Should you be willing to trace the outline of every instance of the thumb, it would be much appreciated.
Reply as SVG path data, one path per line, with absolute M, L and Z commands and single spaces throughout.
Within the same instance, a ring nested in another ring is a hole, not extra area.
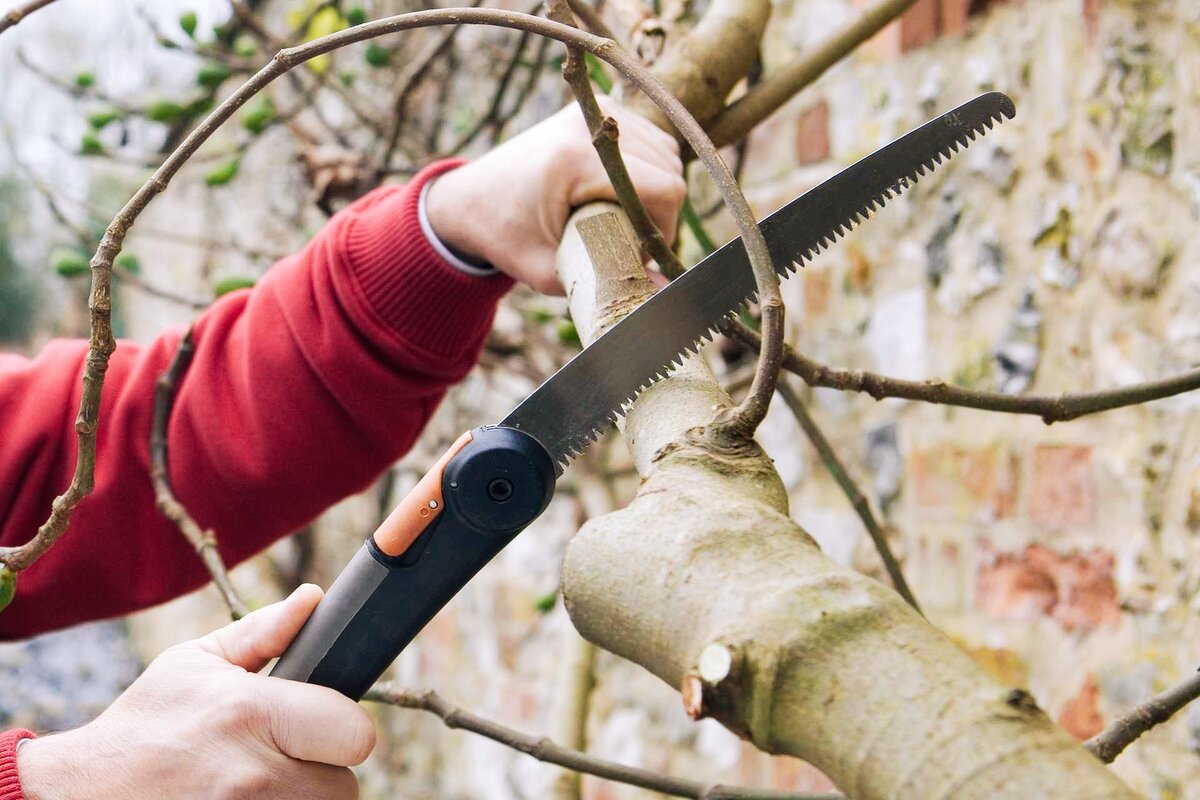
M 258 610 L 195 641 L 197 647 L 251 672 L 258 672 L 272 659 L 281 655 L 297 634 L 323 596 L 322 590 L 314 584 L 303 584 L 284 600 Z

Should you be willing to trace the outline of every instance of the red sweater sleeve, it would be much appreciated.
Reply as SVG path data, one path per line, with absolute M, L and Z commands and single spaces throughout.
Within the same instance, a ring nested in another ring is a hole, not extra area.
M 442 162 L 423 171 L 408 186 L 377 189 L 342 212 L 300 253 L 277 264 L 254 289 L 224 296 L 195 322 L 196 357 L 180 386 L 168 429 L 169 469 L 177 495 L 201 525 L 216 530 L 225 562 L 235 565 L 307 522 L 333 502 L 364 487 L 411 446 L 450 384 L 462 378 L 474 363 L 493 318 L 496 302 L 512 286 L 508 277 L 470 277 L 442 262 L 420 231 L 416 205 L 422 183 L 459 162 Z M 164 601 L 201 586 L 209 578 L 188 543 L 156 510 L 149 473 L 149 437 L 155 380 L 167 367 L 183 331 L 177 328 L 144 347 L 122 341 L 113 354 L 103 390 L 95 491 L 77 509 L 63 539 L 20 577 L 16 599 L 0 616 L 0 639 L 19 638 L 88 620 L 120 615 Z M 86 342 L 59 340 L 31 360 L 0 354 L 0 545 L 26 542 L 47 517 L 53 498 L 69 484 L 78 450 L 72 423 L 79 403 Z

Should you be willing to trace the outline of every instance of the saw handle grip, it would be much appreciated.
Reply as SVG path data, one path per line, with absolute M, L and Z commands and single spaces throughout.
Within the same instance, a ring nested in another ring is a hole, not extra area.
M 424 626 L 474 575 L 545 509 L 554 491 L 555 469 L 549 455 L 535 439 L 514 428 L 484 427 L 463 435 L 366 541 L 332 585 L 270 675 L 330 687 L 355 700 L 359 700 Z

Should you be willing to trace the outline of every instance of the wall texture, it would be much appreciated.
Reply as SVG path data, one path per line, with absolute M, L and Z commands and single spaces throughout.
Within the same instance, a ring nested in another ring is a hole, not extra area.
M 1173 374 L 1200 361 L 1200 237 L 1192 232 L 1200 207 L 1200 1 L 1041 0 L 1037 3 L 921 0 L 911 12 L 766 123 L 750 140 L 742 178 L 757 211 L 766 213 L 926 118 L 991 88 L 1011 94 L 1019 113 L 785 284 L 791 342 L 826 363 L 1011 392 L 1057 393 L 1109 387 Z M 814 413 L 885 519 L 911 582 L 931 618 L 1006 682 L 1027 686 L 1043 707 L 1079 738 L 1090 736 L 1122 710 L 1181 679 L 1200 664 L 1200 429 L 1196 395 L 1048 427 L 1037 420 L 816 391 Z M 466 708 L 537 734 L 553 727 L 555 674 L 574 636 L 561 606 L 538 610 L 555 590 L 562 547 L 579 522 L 579 504 L 568 483 L 548 512 L 456 599 L 397 663 L 394 676 L 405 685 L 435 688 Z M 588 728 L 590 752 L 624 762 L 700 778 L 802 789 L 828 789 L 824 776 L 801 762 L 759 754 L 713 723 L 688 722 L 676 692 L 633 666 L 601 653 Z M 384 742 L 362 772 L 365 798 L 545 798 L 555 771 L 415 712 L 379 709 Z M 794 514 L 833 556 L 873 574 L 883 574 L 860 524 L 781 404 L 776 403 L 761 435 L 792 492 Z M 397 497 L 462 429 L 494 419 L 532 388 L 537 379 L 484 366 L 452 394 L 417 449 L 397 468 Z M 1116 771 L 1151 798 L 1200 798 L 1200 711 L 1194 710 L 1149 735 L 1116 762 Z M 132 618 L 101 692 L 115 692 L 128 677 L 127 652 L 145 661 L 170 644 L 210 630 L 224 619 L 214 592 L 206 591 Z M 853 17 L 860 0 L 800 0 L 777 4 L 764 54 L 767 70 L 801 53 Z M 318 524 L 314 575 L 326 584 L 376 521 L 381 498 L 367 495 L 335 507 Z M 206 223 L 220 203 L 184 188 L 154 211 L 160 221 Z M 267 603 L 281 595 L 272 562 L 264 557 L 234 574 L 253 602 Z M 7 717 L 51 727 L 75 721 L 42 693 L 24 710 L 5 702 Z M 517 293 L 498 321 L 499 336 L 528 336 L 527 309 L 559 307 Z M 170 317 L 148 305 L 130 317 L 132 334 L 148 337 Z M 630 800 L 650 794 L 588 779 L 588 798 Z M 164 251 L 182 283 L 193 267 Z M 620 442 L 608 449 L 609 469 L 622 470 Z M 275 548 L 276 563 L 288 562 L 292 544 Z M 29 648 L 0 655 L 28 664 Z M 728 222 L 716 217 L 712 229 L 732 236 Z M 104 705 L 88 693 L 80 707 Z M 298 232 L 278 231 L 280 247 Z

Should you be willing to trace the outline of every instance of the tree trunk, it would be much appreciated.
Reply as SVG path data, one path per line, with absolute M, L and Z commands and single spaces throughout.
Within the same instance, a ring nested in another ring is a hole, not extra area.
M 955 645 L 882 584 L 830 561 L 788 515 L 787 494 L 769 458 L 752 442 L 731 450 L 718 450 L 702 427 L 730 402 L 702 361 L 691 359 L 671 377 L 647 389 L 625 417 L 623 432 L 645 481 L 635 501 L 625 509 L 589 522 L 570 543 L 563 569 L 563 593 L 573 622 L 586 639 L 641 665 L 684 693 L 684 701 L 694 716 L 712 716 L 765 751 L 802 757 L 825 771 L 851 798 L 989 798 L 1129 798 L 1134 796 L 1106 767 L 1046 717 L 1026 692 L 1000 686 Z M 594 207 L 575 216 L 560 250 L 559 269 L 580 334 L 587 343 L 653 292 L 617 213 Z

